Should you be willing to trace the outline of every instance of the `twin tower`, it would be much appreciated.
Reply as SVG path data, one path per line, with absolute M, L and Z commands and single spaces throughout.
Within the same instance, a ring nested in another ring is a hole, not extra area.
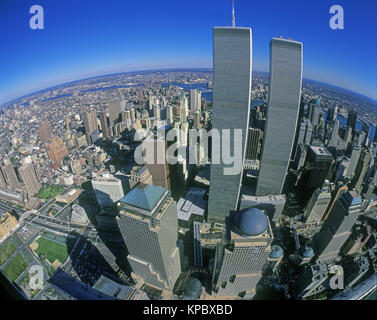
M 303 52 L 302 43 L 281 38 L 273 38 L 270 44 L 270 71 L 267 116 L 259 174 L 256 191 L 256 195 L 277 195 L 282 193 L 283 188 L 291 156 L 295 136 L 301 96 Z M 213 33 L 213 58 L 214 80 L 213 115 L 213 128 L 219 130 L 220 135 L 223 129 L 242 129 L 242 141 L 231 139 L 222 142 L 222 146 L 228 145 L 233 153 L 235 143 L 240 143 L 242 147 L 242 159 L 234 159 L 234 161 L 240 161 L 242 169 L 245 157 L 247 133 L 249 126 L 250 106 L 252 82 L 252 33 L 250 28 L 243 28 L 242 27 L 215 27 Z M 219 164 L 211 164 L 208 212 L 208 221 L 223 223 L 232 211 L 236 210 L 240 193 L 243 171 L 234 175 L 224 175 L 224 168 L 228 167 L 221 159 Z

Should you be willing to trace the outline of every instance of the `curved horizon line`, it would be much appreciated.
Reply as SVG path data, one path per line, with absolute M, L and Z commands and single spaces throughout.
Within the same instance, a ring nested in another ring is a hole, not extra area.
M 82 81 L 109 76 L 125 74 L 136 73 L 145 72 L 143 73 L 162 71 L 168 72 L 169 71 L 175 71 L 175 72 L 187 70 L 193 70 L 213 72 L 213 68 L 196 67 L 184 68 L 168 68 L 146 69 L 140 69 L 132 71 L 124 71 L 118 72 L 108 73 L 92 76 L 76 79 L 50 86 L 49 87 L 34 91 L 12 99 L 4 103 L 0 104 L 0 108 L 15 101 L 46 91 L 51 90 L 60 86 L 71 84 Z M 354 94 L 358 95 L 368 100 L 372 100 L 374 104 L 377 103 L 377 99 L 373 98 L 352 90 L 333 84 L 303 77 L 302 80 L 315 82 L 323 84 L 347 91 Z M 260 73 L 264 73 L 268 74 L 270 72 L 264 71 L 255 70 L 251 72 Z

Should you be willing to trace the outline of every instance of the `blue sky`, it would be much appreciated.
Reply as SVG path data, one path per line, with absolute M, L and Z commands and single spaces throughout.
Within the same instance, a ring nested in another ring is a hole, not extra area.
M 54 85 L 91 76 L 123 71 L 162 68 L 199 67 L 212 67 L 212 26 L 231 25 L 231 0 L 225 0 L 80 0 L 0 0 L 0 104 L 20 96 Z M 377 0 L 320 0 L 316 1 L 288 0 L 235 0 L 236 25 L 251 27 L 253 32 L 253 70 L 268 71 L 269 51 L 269 41 L 275 36 L 289 37 L 304 43 L 304 77 L 336 85 L 362 94 L 377 100 Z M 31 30 L 29 26 L 29 8 L 36 4 L 44 7 L 44 30 Z M 329 26 L 330 15 L 329 10 L 335 3 L 344 7 L 344 30 L 332 30 Z

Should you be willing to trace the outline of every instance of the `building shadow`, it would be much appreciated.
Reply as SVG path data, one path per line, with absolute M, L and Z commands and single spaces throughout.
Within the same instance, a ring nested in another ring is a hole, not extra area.
M 121 282 L 123 280 L 118 276 L 114 262 L 111 256 L 108 256 L 99 250 L 95 241 L 87 239 L 86 236 L 73 231 L 69 235 L 66 239 L 66 245 L 70 260 L 69 264 L 66 267 L 67 272 L 75 276 L 85 283 L 91 286 L 103 275 L 117 282 Z

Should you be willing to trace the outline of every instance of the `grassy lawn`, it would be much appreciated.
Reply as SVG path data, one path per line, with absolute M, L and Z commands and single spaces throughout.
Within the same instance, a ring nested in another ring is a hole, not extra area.
M 41 237 L 37 241 L 38 245 L 38 249 L 35 250 L 41 260 L 48 259 L 49 262 L 52 263 L 57 259 L 63 264 L 67 259 L 68 255 L 67 248 L 66 246 L 46 239 Z
M 15 257 L 7 266 L 3 271 L 4 273 L 10 281 L 15 281 L 22 273 L 27 267 L 27 264 L 23 258 L 19 254 L 15 256 Z
M 40 190 L 36 196 L 39 198 L 49 200 L 53 198 L 57 195 L 62 192 L 63 188 L 62 186 L 52 185 L 44 185 L 41 190 Z
M 5 244 L 0 247 L 0 266 L 4 264 L 7 259 L 16 251 L 16 247 L 14 243 L 9 239 Z

